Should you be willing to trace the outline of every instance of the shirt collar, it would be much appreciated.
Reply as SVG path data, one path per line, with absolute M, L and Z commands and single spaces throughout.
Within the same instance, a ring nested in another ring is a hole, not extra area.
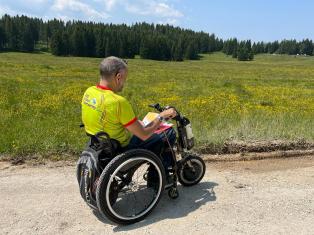
M 105 86 L 99 84 L 98 83 L 96 87 L 103 90 L 108 90 L 112 91 L 113 90 Z

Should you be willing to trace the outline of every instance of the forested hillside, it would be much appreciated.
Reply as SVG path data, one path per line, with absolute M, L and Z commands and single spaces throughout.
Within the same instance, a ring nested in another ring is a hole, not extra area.
M 287 40 L 271 42 L 255 42 L 252 44 L 251 40 L 241 41 L 235 38 L 224 41 L 213 34 L 202 32 L 198 32 L 169 25 L 157 25 L 145 23 L 138 23 L 131 25 L 120 24 L 120 25 L 91 22 L 73 21 L 64 21 L 56 19 L 45 21 L 38 18 L 32 18 L 25 16 L 14 16 L 4 15 L 0 20 L 0 51 L 12 51 L 31 52 L 35 50 L 49 51 L 53 54 L 59 56 L 104 57 L 111 55 L 127 58 L 134 58 L 135 55 L 140 55 L 143 59 L 166 60 L 181 61 L 185 59 L 198 59 L 200 53 L 210 53 L 216 51 L 223 51 L 224 53 L 240 60 L 252 60 L 255 54 L 262 53 L 297 54 L 313 55 L 313 44 L 312 40 L 306 39 L 300 42 L 293 40 Z

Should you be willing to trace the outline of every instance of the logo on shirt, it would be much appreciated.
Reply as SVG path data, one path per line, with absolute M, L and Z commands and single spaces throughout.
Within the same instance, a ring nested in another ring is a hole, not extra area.
M 84 99 L 84 104 L 85 104 L 94 109 L 96 109 L 97 100 L 98 99 L 94 98 L 89 99 L 89 96 L 85 96 Z

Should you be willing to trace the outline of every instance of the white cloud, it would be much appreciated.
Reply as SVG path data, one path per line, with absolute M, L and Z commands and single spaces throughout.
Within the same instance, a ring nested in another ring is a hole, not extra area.
M 160 21 L 162 22 L 172 24 L 176 24 L 178 23 L 178 19 L 184 16 L 183 13 L 168 4 L 165 3 L 165 1 L 147 0 L 139 0 L 135 1 L 128 1 L 124 2 L 125 9 L 130 13 L 148 16 L 152 16 L 162 18 L 167 18 L 166 20 Z
M 116 5 L 117 5 L 118 2 L 119 4 L 119 0 L 106 0 L 104 1 L 106 10 L 108 11 L 112 10 L 112 8 Z
M 171 17 L 174 18 L 178 18 L 183 17 L 183 13 L 178 10 L 177 10 L 172 6 L 169 5 L 169 1 L 167 0 L 93 0 L 96 2 L 103 2 L 107 11 L 111 11 L 114 7 L 118 6 L 130 13 L 134 14 L 143 15 L 148 15 L 156 17 L 167 18 Z M 174 1 L 176 0 L 171 0 Z
M 2 16 L 6 14 L 10 15 L 14 16 L 12 15 L 17 15 L 18 13 L 7 6 L 2 5 L 1 7 L 0 5 L 0 16 Z
M 164 17 L 182 17 L 183 15 L 180 11 L 176 10 L 168 5 L 164 3 L 154 3 L 152 7 L 152 8 L 156 15 L 158 15 Z
M 78 0 L 55 0 L 55 1 L 51 8 L 60 14 L 66 14 L 62 17 L 65 18 L 67 14 L 67 13 L 72 12 L 80 13 L 88 17 L 88 20 L 105 19 L 109 18 L 110 16 L 106 13 L 102 13 L 98 11 L 97 11 L 89 5 Z
M 7 13 L 11 15 L 15 15 L 21 12 L 28 12 L 45 19 L 54 18 L 59 18 L 65 20 L 77 19 L 95 21 L 102 21 L 109 18 L 113 19 L 116 17 L 126 17 L 130 16 L 141 20 L 154 21 L 160 23 L 167 24 L 178 25 L 180 20 L 184 16 L 182 12 L 176 8 L 181 0 L 88 0 L 14 0 L 14 8 L 11 7 L 11 3 L 7 5 L 3 4 L 0 5 L 0 14 L 4 14 Z

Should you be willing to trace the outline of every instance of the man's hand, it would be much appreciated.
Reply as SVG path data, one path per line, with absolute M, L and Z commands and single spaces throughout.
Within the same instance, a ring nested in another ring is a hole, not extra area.
M 177 113 L 175 109 L 173 108 L 169 108 L 171 109 L 164 110 L 164 111 L 160 113 L 160 116 L 166 119 L 170 119 L 176 117 L 177 115 Z

